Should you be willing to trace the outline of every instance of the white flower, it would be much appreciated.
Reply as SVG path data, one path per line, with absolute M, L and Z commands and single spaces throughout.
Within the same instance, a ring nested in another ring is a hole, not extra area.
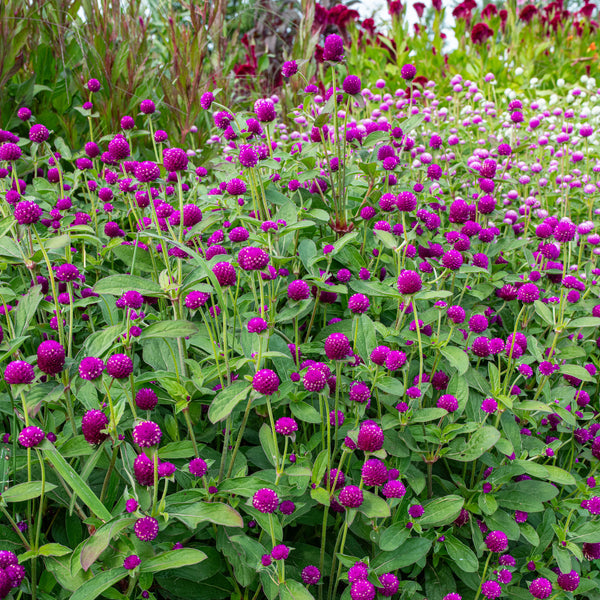
M 517 67 L 515 70 L 515 75 L 517 76 L 521 76 L 523 73 L 524 72 L 522 68 L 521 67 Z
M 565 84 L 565 80 L 561 78 L 559 78 L 556 83 L 556 86 L 559 87 L 559 88 L 564 86 Z

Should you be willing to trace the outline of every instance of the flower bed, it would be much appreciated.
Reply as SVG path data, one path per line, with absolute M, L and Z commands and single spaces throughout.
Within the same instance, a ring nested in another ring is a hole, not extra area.
M 333 34 L 324 43 L 325 86 L 306 85 L 299 107 L 290 115 L 279 114 L 277 98 L 258 99 L 251 112 L 234 114 L 209 92 L 201 100 L 216 125 L 210 145 L 199 150 L 176 148 L 154 124 L 156 104 L 145 99 L 136 117 L 122 116 L 120 132 L 70 148 L 22 109 L 19 129 L 0 132 L 2 303 L 3 416 L 0 596 L 24 594 L 36 598 L 350 598 L 399 597 L 421 599 L 498 598 L 599 597 L 600 503 L 594 476 L 600 456 L 598 412 L 598 302 L 597 161 L 595 82 L 529 97 L 494 89 L 492 76 L 476 83 L 456 75 L 451 96 L 437 97 L 434 82 L 420 80 L 414 65 L 402 66 L 403 88 L 387 91 L 383 78 L 367 88 L 343 67 L 344 43 Z M 299 79 L 298 62 L 288 61 L 282 74 Z M 89 95 L 104 93 L 96 80 L 89 81 Z

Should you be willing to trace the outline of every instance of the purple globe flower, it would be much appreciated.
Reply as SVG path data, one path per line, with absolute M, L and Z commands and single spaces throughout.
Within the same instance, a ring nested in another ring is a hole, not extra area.
M 274 546 L 271 553 L 271 557 L 275 560 L 284 560 L 288 558 L 289 554 L 289 548 L 283 544 L 278 545 Z
M 283 77 L 287 78 L 291 77 L 298 72 L 298 66 L 295 60 L 287 61 L 283 63 L 281 72 Z
M 186 170 L 188 166 L 188 158 L 187 154 L 183 149 L 177 148 L 167 148 L 163 154 L 163 158 L 164 168 L 169 172 L 177 172 Z
M 17 144 L 12 142 L 8 142 L 0 146 L 0 161 L 15 162 L 20 158 L 22 154 L 22 150 Z
M 281 417 L 276 421 L 275 426 L 275 430 L 278 434 L 286 436 L 290 436 L 298 430 L 298 424 L 293 418 L 289 417 Z
M 153 460 L 144 454 L 139 454 L 134 461 L 134 473 L 137 483 L 142 486 L 152 486 L 154 483 L 154 464 Z
M 45 437 L 44 433 L 39 427 L 35 426 L 28 426 L 23 429 L 20 434 L 18 440 L 20 445 L 26 448 L 34 447 L 38 445 L 42 442 Z
M 546 578 L 541 577 L 532 581 L 530 585 L 529 590 L 533 597 L 537 599 L 543 599 L 547 598 L 551 595 L 552 591 L 552 583 Z
M 109 435 L 104 431 L 107 427 L 109 421 L 106 415 L 102 411 L 94 409 L 95 410 L 88 410 L 84 415 L 82 419 L 82 432 L 86 441 L 90 444 L 95 445 L 102 443 Z
M 401 77 L 407 81 L 411 81 L 416 75 L 416 67 L 411 64 L 407 64 L 402 66 L 401 71 Z
M 323 61 L 340 62 L 344 59 L 344 46 L 343 39 L 339 35 L 331 34 L 325 39 L 323 53 Z
M 517 292 L 517 298 L 525 304 L 531 304 L 540 298 L 540 293 L 539 288 L 535 284 L 531 283 L 526 283 L 520 287 Z
M 420 275 L 416 271 L 408 270 L 402 271 L 398 277 L 397 284 L 398 291 L 402 294 L 407 295 L 411 295 L 419 292 L 422 288 L 422 280 Z
M 482 584 L 481 589 L 482 595 L 488 600 L 494 600 L 497 598 L 499 598 L 502 593 L 501 585 L 496 582 L 492 580 L 488 580 Z
M 79 366 L 79 373 L 81 378 L 85 380 L 92 381 L 101 376 L 105 368 L 105 364 L 101 359 L 93 357 L 85 357 L 81 362 Z
M 340 490 L 338 498 L 341 505 L 348 508 L 357 508 L 362 505 L 364 499 L 362 491 L 358 486 L 352 485 L 348 485 Z
M 157 520 L 149 516 L 145 516 L 137 520 L 134 526 L 134 533 L 140 541 L 152 541 L 157 537 L 159 530 L 159 525 Z
M 382 491 L 383 496 L 387 498 L 402 498 L 406 493 L 406 489 L 404 485 L 401 481 L 397 480 L 390 480 L 383 486 Z
M 348 579 L 350 583 L 362 580 L 367 580 L 369 574 L 368 570 L 368 566 L 362 561 L 358 561 L 349 569 L 348 574 Z
M 201 95 L 200 103 L 201 107 L 205 110 L 209 110 L 214 100 L 214 96 L 212 92 L 206 92 Z
M 580 581 L 580 576 L 575 570 L 571 570 L 570 572 L 565 574 L 561 572 L 558 576 L 557 581 L 558 586 L 565 591 L 574 591 L 578 588 Z
M 47 375 L 55 375 L 59 373 L 63 370 L 65 362 L 65 351 L 63 347 L 60 343 L 53 340 L 46 340 L 39 345 L 37 352 L 37 360 L 38 368 Z
M 217 280 L 222 287 L 227 287 L 235 285 L 237 280 L 236 272 L 234 266 L 227 262 L 220 262 L 215 264 L 212 270 Z
M 498 553 L 506 551 L 508 548 L 508 541 L 507 537 L 505 533 L 501 531 L 492 531 L 486 536 L 485 543 L 487 548 L 492 552 L 498 552 Z
M 376 589 L 374 585 L 370 581 L 366 580 L 359 580 L 353 583 L 352 582 L 350 593 L 351 600 L 374 600 L 376 593 Z
M 301 280 L 296 280 L 291 282 L 288 286 L 288 297 L 292 300 L 296 301 L 305 300 L 310 298 L 310 287 L 305 281 Z
M 24 361 L 13 361 L 8 364 L 4 372 L 5 382 L 11 385 L 26 384 L 32 383 L 35 377 L 34 368 L 28 363 Z
M 369 401 L 371 397 L 371 393 L 370 389 L 366 383 L 362 382 L 353 382 L 350 387 L 349 395 L 349 399 L 355 402 L 364 403 Z
M 120 353 L 110 356 L 106 363 L 106 370 L 109 375 L 115 379 L 123 379 L 128 377 L 133 371 L 133 361 L 125 354 Z
M 207 470 L 207 463 L 201 458 L 193 458 L 189 463 L 188 468 L 190 473 L 196 477 L 202 477 L 206 474 Z
M 344 360 L 351 352 L 349 340 L 343 333 L 332 333 L 326 339 L 324 345 L 325 353 L 330 360 Z
M 396 575 L 392 573 L 385 573 L 379 576 L 379 581 L 381 586 L 378 590 L 381 595 L 385 597 L 390 597 L 394 595 L 398 591 L 399 587 L 399 581 Z
M 134 569 L 141 564 L 141 559 L 136 555 L 128 555 L 130 556 L 126 557 L 123 563 L 123 567 L 128 570 L 132 570 Z
M 249 320 L 247 327 L 248 332 L 253 333 L 257 333 L 259 334 L 265 331 L 269 327 L 266 321 L 260 317 L 254 317 Z
M 368 486 L 381 486 L 385 484 L 388 478 L 388 471 L 383 461 L 376 458 L 372 458 L 365 461 L 361 471 L 361 475 L 364 483 Z
M 252 383 L 253 389 L 261 394 L 270 395 L 274 394 L 279 388 L 280 381 L 276 373 L 269 369 L 261 369 L 254 375 Z
M 454 395 L 448 394 L 443 394 L 438 400 L 436 404 L 437 408 L 442 408 L 446 410 L 450 413 L 455 412 L 458 408 L 458 401 Z
M 357 447 L 364 452 L 375 452 L 379 450 L 383 447 L 384 439 L 384 433 L 380 426 L 373 421 L 366 421 L 361 424 L 357 438 Z
M 56 280 L 63 282 L 70 282 L 75 280 L 79 278 L 80 274 L 78 269 L 74 264 L 66 263 L 59 266 L 56 271 Z
M 342 86 L 344 92 L 350 95 L 355 95 L 360 93 L 361 89 L 361 81 L 359 77 L 355 75 L 348 75 L 344 80 Z
M 409 507 L 408 512 L 409 516 L 412 518 L 419 518 L 424 514 L 424 510 L 423 506 L 417 504 Z
M 254 493 L 252 503 L 255 508 L 262 513 L 267 514 L 273 513 L 278 509 L 279 501 L 277 494 L 272 490 L 268 488 L 261 488 Z
M 33 201 L 22 200 L 16 204 L 13 215 L 18 223 L 22 225 L 29 225 L 38 222 L 43 213 L 42 209 Z
M 351 296 L 348 301 L 348 307 L 351 313 L 356 314 L 362 314 L 367 312 L 370 306 L 370 301 L 364 294 L 358 293 Z
M 306 585 L 315 585 L 320 581 L 321 577 L 321 572 L 317 567 L 312 565 L 308 565 L 302 570 L 301 577 L 303 581 Z
M 273 122 L 276 118 L 276 113 L 274 104 L 272 100 L 268 99 L 258 99 L 254 104 L 254 110 L 260 122 Z
M 47 140 L 49 136 L 49 132 L 47 128 L 42 124 L 36 124 L 31 127 L 29 134 L 29 139 L 33 142 L 39 144 L 43 143 Z
M 159 166 L 155 163 L 151 161 L 144 161 L 137 163 L 135 169 L 135 177 L 142 183 L 146 182 L 150 182 L 154 181 L 160 177 L 160 170 Z
M 152 447 L 158 445 L 162 436 L 161 428 L 155 423 L 151 421 L 143 421 L 136 425 L 133 431 L 133 441 L 140 447 Z
M 140 112 L 147 115 L 152 114 L 154 113 L 156 109 L 155 104 L 152 100 L 148 99 L 144 99 L 140 104 Z
M 279 505 L 279 510 L 282 514 L 287 515 L 292 515 L 295 510 L 295 505 L 293 501 L 285 500 L 287 501 L 282 501 Z
M 256 151 L 253 146 L 249 145 L 241 145 L 239 153 L 239 161 L 242 166 L 248 168 L 252 168 L 256 166 L 258 162 L 258 155 Z

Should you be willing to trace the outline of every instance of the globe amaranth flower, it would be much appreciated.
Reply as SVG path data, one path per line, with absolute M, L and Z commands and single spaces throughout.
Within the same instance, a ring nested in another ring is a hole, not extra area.
M 296 60 L 290 60 L 292 61 L 287 61 L 283 63 L 281 71 L 283 77 L 287 78 L 291 77 L 298 72 L 298 66 Z
M 159 530 L 159 525 L 157 520 L 150 516 L 146 516 L 137 520 L 134 526 L 134 533 L 140 541 L 152 541 L 157 537 Z
M 388 471 L 383 461 L 377 458 L 373 458 L 365 461 L 361 470 L 361 475 L 364 483 L 368 486 L 381 486 L 385 484 L 388 478 Z
M 497 598 L 499 598 L 502 593 L 502 589 L 499 583 L 492 580 L 488 580 L 481 585 L 481 590 L 483 597 L 487 600 L 494 600 Z
M 203 477 L 206 473 L 208 468 L 206 462 L 201 458 L 194 458 L 189 462 L 188 467 L 189 472 L 196 477 Z
M 105 368 L 105 364 L 101 359 L 93 357 L 86 357 L 80 362 L 79 369 L 80 377 L 85 380 L 92 381 L 101 376 Z
M 108 374 L 115 379 L 123 379 L 128 377 L 133 371 L 133 363 L 130 357 L 125 354 L 118 353 L 110 356 L 106 363 L 106 370 Z
M 292 300 L 296 301 L 305 300 L 310 298 L 310 288 L 307 282 L 300 280 L 296 280 L 291 282 L 288 286 L 288 297 Z
M 38 222 L 44 211 L 34 201 L 22 200 L 16 204 L 13 214 L 16 221 L 22 225 L 29 225 Z
M 32 383 L 35 377 L 34 368 L 30 364 L 25 361 L 13 361 L 8 364 L 4 372 L 4 378 L 6 382 L 11 385 L 26 384 Z
M 351 353 L 350 343 L 347 337 L 341 333 L 333 333 L 328 336 L 325 341 L 324 346 L 325 353 L 330 360 L 343 360 Z
M 65 362 L 65 352 L 64 348 L 60 343 L 53 340 L 46 340 L 39 345 L 37 352 L 37 360 L 38 368 L 47 375 L 55 375 L 59 373 L 63 370 Z
M 75 280 L 79 278 L 80 274 L 78 269 L 75 265 L 68 263 L 64 263 L 59 266 L 56 271 L 56 280 L 63 282 L 70 282 Z
M 143 421 L 136 425 L 133 431 L 133 441 L 140 447 L 152 447 L 158 445 L 162 436 L 161 428 L 155 423 L 151 421 Z
M 269 262 L 269 254 L 261 248 L 250 246 L 241 249 L 238 253 L 238 263 L 241 268 L 246 271 L 261 270 L 265 268 Z
M 218 262 L 213 266 L 212 270 L 219 284 L 223 287 L 229 287 L 235 285 L 237 280 L 236 272 L 234 266 L 227 262 Z
M 543 599 L 547 598 L 551 595 L 552 591 L 552 583 L 547 579 L 542 577 L 536 579 L 532 581 L 530 585 L 529 590 L 533 597 L 537 599 Z
M 508 541 L 507 537 L 505 533 L 501 531 L 492 531 L 486 536 L 485 543 L 486 547 L 492 552 L 505 552 L 508 548 Z
M 253 506 L 260 512 L 266 514 L 273 513 L 278 509 L 279 501 L 277 494 L 272 490 L 268 488 L 260 488 L 254 495 L 252 501 Z
M 247 325 L 247 329 L 249 333 L 257 333 L 259 334 L 263 332 L 268 328 L 268 324 L 265 320 L 260 317 L 254 317 L 249 320 Z
M 274 121 L 276 117 L 276 113 L 274 104 L 272 100 L 268 99 L 257 99 L 254 104 L 254 110 L 260 122 L 270 122 Z
M 271 557 L 275 560 L 284 560 L 288 558 L 289 554 L 289 548 L 283 544 L 278 545 L 274 546 L 271 553 Z
M 347 508 L 357 508 L 362 505 L 364 498 L 362 490 L 358 486 L 352 485 L 348 485 L 340 490 L 338 498 L 341 505 Z
M 355 95 L 361 92 L 361 81 L 359 77 L 355 75 L 348 75 L 344 80 L 342 86 L 344 92 L 350 95 Z
M 377 591 L 373 583 L 372 583 L 366 579 L 362 580 L 359 580 L 351 584 L 350 595 L 351 600 L 374 600 Z
M 399 581 L 396 575 L 392 573 L 385 573 L 379 576 L 379 581 L 381 585 L 378 589 L 378 591 L 382 596 L 386 597 L 390 597 L 394 595 L 398 591 L 399 587 Z
M 94 409 L 95 410 L 88 410 L 84 415 L 82 419 L 82 432 L 86 441 L 90 444 L 95 445 L 102 443 L 109 435 L 104 431 L 107 427 L 109 421 L 106 415 L 102 411 Z
M 436 404 L 437 407 L 447 410 L 450 413 L 455 412 L 458 408 L 458 401 L 454 395 L 448 394 L 443 394 L 438 400 Z
M 44 433 L 39 427 L 35 426 L 27 426 L 20 432 L 18 440 L 20 445 L 26 448 L 34 447 L 38 445 L 42 442 L 45 437 Z
M 370 360 L 374 363 L 379 366 L 383 366 L 390 351 L 389 347 L 382 345 L 374 348 L 371 352 L 370 356 Z
M 301 577 L 305 585 L 315 585 L 320 581 L 321 577 L 321 572 L 317 567 L 312 565 L 308 565 L 303 569 L 301 573 Z
M 368 568 L 367 564 L 361 561 L 358 561 L 353 565 L 349 568 L 348 575 L 348 581 L 351 583 L 362 580 L 367 580 L 369 575 Z
M 383 485 L 382 492 L 383 496 L 387 498 L 402 498 L 406 494 L 406 490 L 405 486 L 401 481 L 397 480 L 390 480 Z
M 132 570 L 134 569 L 141 564 L 141 559 L 136 555 L 128 555 L 130 556 L 126 557 L 123 563 L 123 567 L 128 570 Z
M 163 162 L 165 169 L 169 172 L 177 172 L 187 170 L 189 160 L 186 152 L 180 148 L 169 148 L 163 151 Z
M 540 291 L 538 287 L 533 283 L 526 283 L 517 289 L 517 298 L 525 304 L 531 304 L 540 298 Z
M 289 417 L 281 417 L 276 421 L 275 426 L 275 431 L 281 435 L 290 436 L 298 430 L 298 424 L 293 418 Z
M 279 505 L 279 510 L 282 514 L 287 515 L 292 515 L 295 510 L 295 505 L 293 501 L 285 500 L 287 501 L 282 501 Z
M 205 110 L 209 110 L 214 100 L 214 96 L 212 92 L 206 92 L 201 95 L 200 103 L 201 107 Z
M 357 442 L 356 444 L 359 449 L 365 452 L 375 452 L 379 450 L 383 447 L 384 439 L 384 435 L 383 431 L 379 425 L 373 421 L 366 421 L 361 424 L 357 438 Z
M 280 382 L 279 378 L 275 372 L 269 369 L 261 369 L 253 376 L 252 386 L 254 390 L 262 394 L 268 395 L 272 395 L 278 390 Z
M 369 402 L 371 397 L 371 393 L 370 389 L 366 383 L 362 382 L 353 382 L 350 387 L 349 396 L 350 400 L 356 402 L 362 403 Z
M 565 591 L 569 591 L 570 592 L 574 591 L 578 588 L 580 581 L 580 576 L 575 570 L 572 570 L 568 573 L 559 573 L 557 580 L 558 586 Z
M 407 81 L 411 81 L 415 77 L 416 73 L 416 68 L 414 65 L 410 64 L 406 64 L 402 66 L 401 71 L 401 77 Z
M 362 314 L 367 312 L 370 306 L 370 302 L 367 296 L 360 293 L 356 293 L 349 298 L 348 303 L 348 307 L 351 313 L 356 314 Z
M 408 270 L 403 270 L 398 277 L 397 284 L 398 291 L 402 294 L 407 295 L 418 293 L 422 288 L 422 280 L 420 275 L 416 271 Z
M 303 380 L 303 385 L 305 390 L 312 392 L 319 392 L 324 389 L 327 383 L 327 378 L 323 371 L 317 368 L 309 368 L 304 375 Z
M 327 36 L 324 43 L 323 56 L 323 61 L 340 62 L 344 59 L 344 46 L 343 39 L 338 35 L 332 34 Z

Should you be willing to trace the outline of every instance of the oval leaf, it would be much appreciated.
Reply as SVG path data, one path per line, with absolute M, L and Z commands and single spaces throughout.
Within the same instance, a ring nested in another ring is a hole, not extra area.
M 39 497 L 42 492 L 42 486 L 44 485 L 45 494 L 58 486 L 47 482 L 44 484 L 40 481 L 33 481 L 31 482 L 21 483 L 10 488 L 2 493 L 2 498 L 7 502 L 20 502 Z

